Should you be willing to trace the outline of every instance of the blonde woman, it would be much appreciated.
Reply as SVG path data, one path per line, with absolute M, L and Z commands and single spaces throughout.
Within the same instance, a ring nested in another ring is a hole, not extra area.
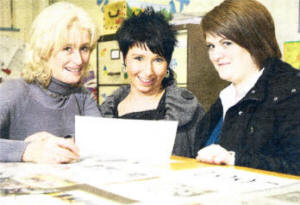
M 85 89 L 81 85 L 81 80 L 88 66 L 90 54 L 94 47 L 97 37 L 95 26 L 90 18 L 84 10 L 69 3 L 56 3 L 43 10 L 37 17 L 33 23 L 31 29 L 27 52 L 27 65 L 24 69 L 22 79 L 7 81 L 0 86 L 0 161 L 4 162 L 21 161 L 26 161 L 41 163 L 69 163 L 79 158 L 79 151 L 73 140 L 65 139 L 65 136 L 74 136 L 74 121 L 75 115 L 87 115 L 100 116 L 97 106 L 92 95 Z

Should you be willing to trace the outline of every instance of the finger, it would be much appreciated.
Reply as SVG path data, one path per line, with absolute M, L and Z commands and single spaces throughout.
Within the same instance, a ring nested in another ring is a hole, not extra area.
M 56 144 L 60 147 L 66 149 L 70 151 L 76 155 L 79 156 L 79 149 L 73 141 L 74 140 L 68 139 L 67 139 L 56 137 L 55 140 Z
M 79 156 L 75 154 L 69 150 L 64 148 L 59 148 L 58 152 L 55 154 L 55 158 L 58 164 L 59 163 L 68 163 L 70 162 L 79 160 Z
M 224 148 L 223 148 L 219 145 L 213 144 L 211 145 L 206 147 L 198 151 L 198 154 L 196 158 L 199 161 L 212 164 L 221 164 L 223 160 L 224 153 L 226 153 Z
M 208 163 L 212 163 L 214 159 L 214 156 L 210 153 L 206 151 L 208 150 L 203 150 L 203 151 L 199 153 L 196 159 L 201 162 Z
M 221 165 L 222 164 L 227 165 L 227 160 L 225 156 L 223 155 L 218 154 L 220 155 L 216 156 L 213 163 L 216 164 Z
M 53 135 L 47 132 L 39 132 L 35 133 L 28 137 L 23 141 L 28 142 L 39 140 L 41 141 L 43 140 L 47 140 L 47 139 L 55 137 L 55 135 Z

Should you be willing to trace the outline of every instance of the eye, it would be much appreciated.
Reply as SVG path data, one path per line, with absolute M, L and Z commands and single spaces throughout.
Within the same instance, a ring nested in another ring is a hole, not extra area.
M 82 46 L 80 50 L 85 52 L 89 52 L 90 51 L 90 47 L 86 45 L 84 46 Z
M 226 47 L 230 46 L 231 44 L 232 46 L 232 42 L 227 40 L 223 42 L 223 45 Z
M 137 56 L 133 58 L 138 61 L 142 61 L 143 57 L 141 56 Z
M 165 59 L 161 57 L 158 57 L 154 59 L 156 62 L 161 63 L 165 61 Z
M 209 49 L 211 49 L 215 47 L 213 44 L 208 44 L 205 46 Z
M 66 46 L 62 49 L 65 51 L 70 52 L 72 51 L 72 47 L 70 46 Z

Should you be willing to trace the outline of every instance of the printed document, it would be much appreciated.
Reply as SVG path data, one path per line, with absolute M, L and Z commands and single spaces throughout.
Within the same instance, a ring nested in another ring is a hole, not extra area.
M 134 120 L 126 119 L 106 118 L 83 116 L 75 116 L 75 140 L 80 150 L 80 154 L 82 157 L 89 156 L 101 156 L 114 157 L 155 162 L 160 161 L 168 161 L 171 155 L 175 139 L 178 122 L 176 121 L 152 120 Z

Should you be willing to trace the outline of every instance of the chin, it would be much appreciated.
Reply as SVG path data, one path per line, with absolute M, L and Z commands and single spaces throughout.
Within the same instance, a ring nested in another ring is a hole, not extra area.
M 230 82 L 231 76 L 230 76 L 227 74 L 223 73 L 219 73 L 219 78 L 223 80 L 228 81 Z
M 65 83 L 73 85 L 78 84 L 80 81 L 80 79 L 75 79 L 77 80 L 68 80 L 64 81 Z

